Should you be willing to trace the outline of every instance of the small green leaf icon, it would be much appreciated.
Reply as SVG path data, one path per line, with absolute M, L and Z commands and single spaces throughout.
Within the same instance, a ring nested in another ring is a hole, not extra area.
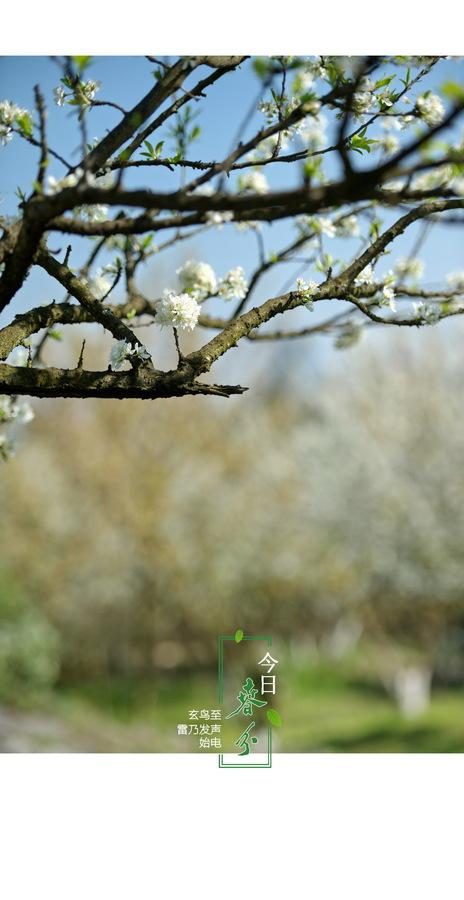
M 234 637 L 236 643 L 240 643 L 242 641 L 244 634 L 243 630 L 241 629 L 237 629 Z
M 268 721 L 275 727 L 280 727 L 282 723 L 281 715 L 273 708 L 269 708 L 266 713 Z

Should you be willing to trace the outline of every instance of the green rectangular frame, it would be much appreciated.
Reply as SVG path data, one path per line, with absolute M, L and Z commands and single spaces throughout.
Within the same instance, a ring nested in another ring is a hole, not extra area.
M 272 768 L 272 726 L 268 724 L 268 737 L 267 760 L 265 763 L 224 763 L 224 754 L 218 754 L 218 763 L 220 768 Z M 224 641 L 235 641 L 235 635 L 218 635 L 218 703 L 222 705 L 224 694 Z M 244 635 L 242 641 L 266 641 L 268 647 L 272 647 L 272 637 L 268 636 L 252 636 Z

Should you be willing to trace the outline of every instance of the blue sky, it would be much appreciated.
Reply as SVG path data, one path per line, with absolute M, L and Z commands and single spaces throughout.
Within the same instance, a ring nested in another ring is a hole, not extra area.
M 52 90 L 59 82 L 60 72 L 56 63 L 48 57 L 4 57 L 0 59 L 0 99 L 7 98 L 29 109 L 33 108 L 33 85 L 39 83 L 49 107 L 48 130 L 50 144 L 74 164 L 79 158 L 79 128 L 70 107 L 58 108 L 53 102 Z M 203 133 L 188 155 L 195 158 L 220 159 L 230 150 L 239 125 L 259 91 L 259 81 L 247 62 L 239 71 L 226 76 L 208 90 L 208 98 L 195 105 Z M 211 263 L 219 275 L 236 265 L 242 265 L 249 276 L 256 263 L 256 242 L 254 234 L 237 232 L 233 225 L 182 244 L 149 265 L 142 277 L 142 287 L 155 298 L 165 286 L 175 284 L 175 269 L 188 257 L 203 259 Z M 153 65 L 143 57 L 108 57 L 97 57 L 85 75 L 103 83 L 97 99 L 114 100 L 127 109 L 136 103 L 153 85 Z M 18 186 L 28 191 L 36 170 L 38 151 L 16 137 L 6 148 L 1 148 L 0 189 L 2 214 L 14 214 L 17 202 L 15 192 Z M 464 268 L 464 257 L 460 228 L 435 228 L 422 256 L 426 264 L 425 286 L 440 285 L 448 271 Z M 14 312 L 61 297 L 48 276 L 34 268 L 14 306 Z M 143 184 L 157 190 L 170 190 L 178 185 L 178 175 L 161 168 L 128 172 L 126 185 Z M 464 64 L 455 58 L 442 61 L 422 89 L 435 88 L 447 80 L 464 81 Z M 278 293 L 296 270 L 288 265 L 276 269 L 263 280 L 255 295 L 255 302 Z M 118 112 L 108 109 L 95 109 L 88 116 L 88 138 L 100 137 L 118 121 Z M 279 165 L 266 167 L 266 175 L 272 187 L 287 186 L 298 183 L 300 172 L 296 166 Z M 288 220 L 265 228 L 264 234 L 267 251 L 276 250 L 292 238 L 294 232 Z M 326 250 L 343 258 L 358 247 L 357 241 L 326 240 Z M 300 343 L 285 345 L 285 349 L 268 348 L 263 355 L 283 353 L 286 360 L 306 352 Z M 412 227 L 399 245 L 395 255 L 407 255 L 417 238 L 417 227 Z M 329 358 L 328 340 L 321 338 L 314 341 L 315 358 Z M 263 115 L 257 112 L 248 126 L 252 134 L 263 121 Z M 65 173 L 59 163 L 51 163 L 48 173 L 60 177 Z M 57 234 L 50 239 L 50 246 L 62 246 L 67 238 Z M 293 316 L 307 325 L 309 313 L 300 311 Z M 73 256 L 74 266 L 82 258 L 78 240 Z M 165 151 L 173 145 L 162 131 L 157 139 L 166 138 Z M 391 260 L 384 260 L 378 270 L 391 267 Z M 252 350 L 249 344 L 243 354 L 251 360 Z M 195 83 L 199 75 L 190 79 L 186 86 Z M 307 277 L 321 277 L 309 272 Z

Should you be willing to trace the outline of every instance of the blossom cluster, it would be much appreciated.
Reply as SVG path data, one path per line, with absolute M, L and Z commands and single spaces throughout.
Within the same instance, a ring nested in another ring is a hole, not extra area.
M 0 395 L 0 423 L 6 423 L 14 420 L 22 424 L 27 424 L 34 418 L 34 414 L 32 408 L 28 402 L 18 398 L 4 395 Z
M 248 286 L 243 267 L 239 266 L 230 270 L 220 281 L 218 287 L 218 295 L 225 300 L 231 300 L 235 298 L 242 299 L 246 296 L 248 290 Z
M 269 184 L 264 174 L 258 170 L 254 170 L 246 173 L 239 176 L 238 181 L 238 190 L 242 193 L 247 193 L 266 194 L 269 190 Z
M 297 221 L 297 226 L 302 233 L 308 232 L 308 236 L 315 234 L 320 234 L 329 238 L 342 237 L 354 237 L 359 235 L 359 223 L 356 215 L 351 214 L 339 217 L 338 220 L 333 220 L 326 216 L 310 216 L 304 215 L 299 217 Z
M 176 274 L 178 274 L 180 283 L 183 290 L 188 292 L 198 300 L 202 300 L 209 296 L 214 295 L 217 289 L 217 283 L 216 276 L 213 269 L 208 263 L 191 260 L 187 260 L 181 268 L 177 269 Z
M 232 269 L 222 278 L 218 280 L 213 269 L 207 262 L 188 260 L 177 271 L 181 290 L 166 289 L 161 299 L 157 302 L 156 323 L 162 327 L 169 326 L 184 330 L 193 330 L 197 325 L 201 310 L 201 303 L 209 297 L 219 297 L 224 300 L 243 299 L 246 295 L 248 286 L 244 271 L 241 266 Z
M 24 425 L 30 423 L 34 417 L 34 413 L 30 404 L 25 400 L 15 397 L 4 395 L 0 395 L 0 426 L 8 426 Z M 2 427 L 0 429 L 0 458 L 6 461 L 14 452 L 14 440 L 11 434 L 6 434 Z M 19 355 L 16 353 L 16 360 L 21 364 Z
M 201 308 L 195 297 L 187 293 L 183 293 L 177 294 L 171 290 L 166 290 L 157 305 L 156 323 L 161 326 L 169 326 L 191 331 L 196 327 L 200 313 Z
M 313 311 L 314 305 L 313 296 L 319 287 L 317 283 L 311 280 L 307 282 L 302 278 L 296 278 L 296 286 L 297 292 L 303 296 L 305 300 L 305 306 L 309 311 Z
M 78 81 L 76 85 L 72 87 L 71 93 L 66 93 L 62 85 L 57 86 L 53 90 L 54 99 L 57 106 L 61 107 L 68 103 L 72 103 L 77 100 L 79 104 L 85 106 L 90 105 L 100 87 L 100 83 L 92 80 L 86 81 Z M 66 79 L 64 79 L 66 86 L 71 88 L 71 83 Z
M 6 99 L 0 102 L 0 143 L 4 146 L 10 142 L 13 136 L 13 126 L 17 125 L 22 129 L 32 130 L 30 114 L 27 110 L 20 107 Z
M 120 340 L 115 342 L 112 346 L 110 353 L 110 365 L 113 370 L 119 370 L 127 360 L 136 359 L 143 361 L 150 359 L 150 356 L 147 350 L 141 344 L 134 345 L 124 340 Z
M 428 92 L 418 98 L 416 104 L 419 115 L 429 126 L 434 126 L 441 123 L 445 114 L 445 109 L 441 99 L 438 95 Z

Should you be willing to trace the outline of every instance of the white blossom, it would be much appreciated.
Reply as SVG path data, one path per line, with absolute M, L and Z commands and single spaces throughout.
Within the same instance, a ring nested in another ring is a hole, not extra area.
M 313 311 L 314 307 L 314 300 L 312 299 L 319 286 L 315 281 L 311 280 L 307 282 L 302 278 L 296 278 L 296 288 L 298 293 L 302 294 L 305 299 L 305 306 L 309 311 Z
M 13 134 L 12 129 L 8 126 L 0 124 L 0 143 L 5 146 L 12 140 Z
M 412 188 L 415 190 L 428 190 L 449 184 L 453 178 L 453 168 L 449 165 L 442 165 L 428 172 L 415 176 L 412 183 Z
M 393 102 L 388 92 L 389 91 L 383 91 L 375 95 L 376 102 L 381 110 L 385 110 L 388 108 L 393 106 Z
M 110 355 L 110 363 L 112 370 L 119 370 L 128 357 L 131 349 L 131 345 L 123 339 L 114 343 L 111 348 Z
M 388 134 L 378 140 L 377 149 L 382 150 L 385 154 L 389 155 L 393 155 L 399 150 L 400 144 L 399 140 L 394 134 Z
M 388 115 L 382 118 L 381 125 L 382 129 L 387 131 L 391 130 L 395 130 L 400 131 L 401 129 L 401 120 L 400 122 L 401 117 L 390 115 Z
M 408 277 L 418 279 L 422 277 L 424 270 L 424 265 L 422 261 L 418 259 L 401 258 L 396 262 L 395 271 L 399 277 L 404 279 Z
M 100 87 L 100 82 L 89 80 L 85 82 L 81 82 L 79 86 L 81 95 L 86 103 L 90 103 L 94 98 L 96 93 Z
M 142 345 L 135 345 L 135 346 L 124 340 L 114 342 L 111 348 L 110 355 L 110 365 L 113 370 L 119 370 L 129 358 L 137 358 L 141 360 L 146 360 L 150 358 L 148 351 Z
M 455 193 L 459 196 L 464 196 L 464 177 L 459 176 L 452 179 L 450 183 L 450 186 Z
M 216 293 L 217 285 L 216 276 L 213 269 L 208 263 L 191 260 L 187 260 L 175 273 L 179 276 L 179 280 L 182 290 L 189 293 L 198 300 L 202 300 Z
M 15 347 L 9 355 L 7 360 L 8 364 L 13 366 L 20 367 L 24 367 L 28 364 L 29 356 L 29 352 L 27 348 L 20 345 Z
M 388 285 L 384 285 L 382 292 L 382 296 L 378 304 L 383 307 L 387 307 L 394 311 L 396 310 L 395 301 L 394 302 L 395 294 L 394 288 Z
M 321 233 L 325 235 L 330 238 L 334 238 L 336 235 L 336 228 L 332 221 L 328 217 L 320 216 L 316 216 L 311 218 L 308 223 L 313 229 L 317 233 Z
M 321 79 L 326 78 L 327 74 L 327 70 L 321 61 L 316 59 L 313 61 L 308 61 L 305 66 L 306 69 L 309 73 L 314 79 Z
M 96 299 L 101 300 L 107 295 L 111 288 L 111 282 L 101 274 L 97 274 L 95 277 L 90 280 L 89 285 L 91 291 Z
M 208 211 L 206 214 L 205 219 L 208 225 L 216 226 L 220 230 L 223 225 L 233 220 L 234 214 L 229 211 L 222 212 L 218 211 Z
M 48 183 L 47 192 L 50 196 L 58 193 L 62 190 L 68 188 L 75 187 L 84 174 L 82 169 L 78 168 L 73 172 L 58 181 L 54 176 L 48 176 Z
M 429 125 L 432 126 L 438 125 L 443 120 L 445 113 L 445 109 L 441 99 L 437 94 L 430 93 L 421 96 L 417 99 L 416 106 L 421 118 Z
M 278 133 L 280 134 L 272 135 L 260 142 L 245 158 L 249 161 L 256 161 L 269 158 L 276 152 L 277 146 L 281 152 L 283 150 L 287 147 L 289 139 L 289 131 L 282 131 Z
M 234 223 L 237 231 L 244 232 L 251 230 L 255 230 L 256 231 L 260 230 L 260 223 L 256 221 L 248 220 L 250 221 L 238 221 Z
M 415 121 L 414 116 L 410 114 L 405 114 L 407 115 L 400 116 L 398 120 L 401 128 L 401 130 L 405 130 Z
M 215 193 L 213 186 L 210 184 L 202 184 L 195 188 L 194 193 L 200 196 L 211 196 Z
M 105 221 L 108 217 L 108 206 L 104 204 L 93 204 L 91 205 L 84 205 L 77 208 L 77 213 L 86 220 L 93 222 L 98 222 Z
M 13 134 L 12 126 L 14 125 L 18 117 L 28 114 L 27 110 L 20 107 L 8 100 L 4 100 L 0 102 L 0 143 L 4 146 L 12 140 Z
M 145 361 L 150 359 L 150 355 L 145 347 L 139 344 L 134 347 L 133 346 L 129 355 L 134 358 L 136 358 L 140 360 Z
M 314 73 L 308 69 L 302 69 L 297 72 L 293 81 L 292 88 L 294 94 L 300 94 L 308 91 L 314 86 Z
M 312 97 L 304 101 L 303 106 L 304 111 L 308 114 L 312 116 L 317 116 L 321 107 L 321 103 L 316 97 Z M 305 124 L 305 120 L 301 120 L 301 122 L 297 122 L 293 127 L 299 133 L 303 129 Z M 294 98 L 294 107 L 300 106 L 300 102 L 299 98 Z
M 382 185 L 383 189 L 388 191 L 401 192 L 405 188 L 405 184 L 404 180 L 400 179 L 392 179 Z
M 462 270 L 460 271 L 452 272 L 447 275 L 447 282 L 452 290 L 464 290 L 464 271 Z
M 0 102 L 0 123 L 7 126 L 13 125 L 18 117 L 27 113 L 26 109 L 20 107 L 8 100 L 4 100 Z
M 240 192 L 247 192 L 259 194 L 266 194 L 269 190 L 269 186 L 266 178 L 259 170 L 254 170 L 241 175 L 238 179 L 238 188 Z
M 185 293 L 177 294 L 170 290 L 166 290 L 163 296 L 157 305 L 156 324 L 162 326 L 170 326 L 186 330 L 193 330 L 197 324 L 201 310 L 200 306 L 195 298 L 189 294 Z
M 0 422 L 6 422 L 14 420 L 22 424 L 26 424 L 33 420 L 34 414 L 31 406 L 27 401 L 9 396 L 3 395 L 0 398 Z
M 359 235 L 359 223 L 357 218 L 354 214 L 345 217 L 338 222 L 334 224 L 337 235 L 343 237 L 355 237 Z
M 53 89 L 54 100 L 56 105 L 60 107 L 64 105 L 66 97 L 66 94 L 62 86 L 58 86 Z
M 356 278 L 355 281 L 356 284 L 372 284 L 374 280 L 374 271 L 372 265 L 369 263 L 359 274 Z
M 436 324 L 440 318 L 440 308 L 436 305 L 428 305 L 421 301 L 418 303 L 413 303 L 413 311 L 415 316 L 422 319 L 423 324 L 430 325 Z
M 234 298 L 242 299 L 247 295 L 248 286 L 244 271 L 242 267 L 239 266 L 232 269 L 220 280 L 218 287 L 218 295 L 225 300 L 230 300 Z
M 310 149 L 315 150 L 322 149 L 325 145 L 327 140 L 326 136 L 327 118 L 320 114 L 308 120 L 305 120 L 304 127 L 300 133 L 300 136 L 303 141 Z
M 359 91 L 354 94 L 352 101 L 352 108 L 354 116 L 357 118 L 367 113 L 370 109 L 372 105 L 372 94 L 368 91 Z

